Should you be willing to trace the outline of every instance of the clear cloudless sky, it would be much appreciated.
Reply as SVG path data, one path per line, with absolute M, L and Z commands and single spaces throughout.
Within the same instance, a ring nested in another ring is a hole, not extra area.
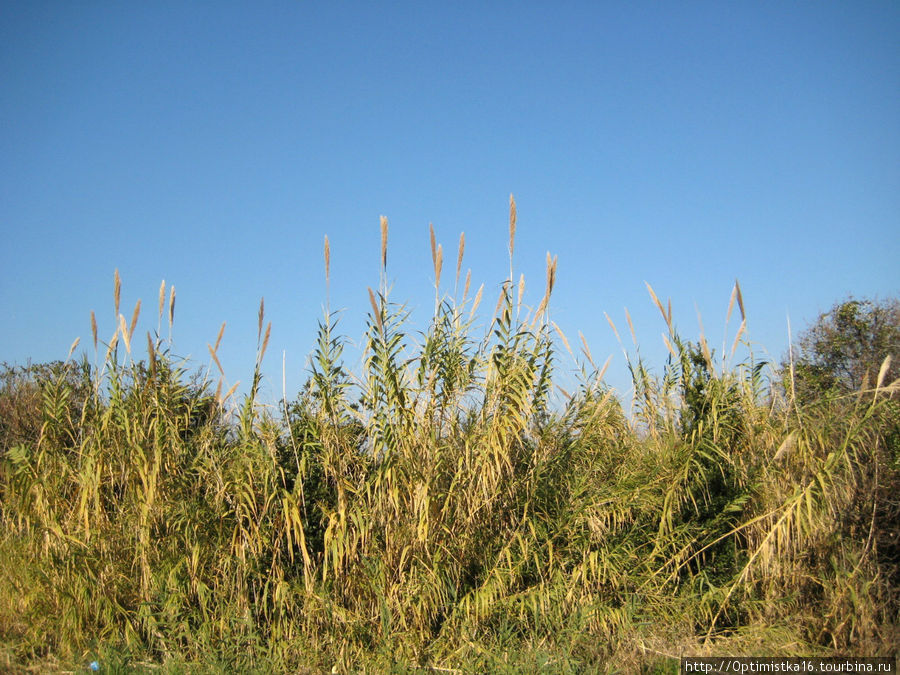
M 93 359 L 89 313 L 96 310 L 102 340 L 114 333 L 113 272 L 118 268 L 123 282 L 121 311 L 128 319 L 138 297 L 144 301 L 138 336 L 155 330 L 159 281 L 177 286 L 174 352 L 205 368 L 220 323 L 228 321 L 220 352 L 229 384 L 252 377 L 260 296 L 273 325 L 263 395 L 280 399 L 283 355 L 289 396 L 302 385 L 326 294 L 321 248 L 326 233 L 332 244 L 331 306 L 345 309 L 339 329 L 358 345 L 363 338 L 369 287 L 379 281 L 379 215 L 390 219 L 388 274 L 394 300 L 409 303 L 414 329 L 425 328 L 434 306 L 428 223 L 445 248 L 444 288 L 452 293 L 457 239 L 463 230 L 474 287 L 485 283 L 483 314 L 490 314 L 507 273 L 508 194 L 519 204 L 515 267 L 527 279 L 526 301 L 540 301 L 547 250 L 560 258 L 552 315 L 574 344 L 582 330 L 598 362 L 614 356 L 607 380 L 627 397 L 630 381 L 606 312 L 630 346 L 624 310 L 630 310 L 643 354 L 658 372 L 664 364 L 663 323 L 643 284 L 672 301 L 675 324 L 686 339 L 698 338 L 697 309 L 713 346 L 732 340 L 738 321 L 723 326 L 732 284 L 741 280 L 750 336 L 759 354 L 778 360 L 788 346 L 788 316 L 795 334 L 846 295 L 885 298 L 900 289 L 900 2 L 166 2 L 5 2 L 0 5 L 0 359 L 19 364 L 64 358 L 75 336 Z M 359 350 L 348 350 L 348 366 L 358 371 Z M 572 361 L 558 359 L 564 382 Z

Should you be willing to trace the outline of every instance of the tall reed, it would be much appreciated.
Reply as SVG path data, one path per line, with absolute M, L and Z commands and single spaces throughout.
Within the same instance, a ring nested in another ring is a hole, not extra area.
M 898 625 L 897 385 L 882 381 L 860 395 L 798 404 L 749 348 L 743 298 L 736 283 L 726 315 L 737 306 L 742 322 L 717 355 L 702 332 L 693 342 L 678 333 L 672 310 L 648 284 L 650 299 L 660 312 L 669 356 L 657 377 L 640 356 L 630 315 L 625 315 L 636 348 L 622 348 L 635 385 L 632 415 L 606 385 L 584 338 L 578 357 L 550 315 L 557 260 L 548 254 L 543 295 L 533 314 L 522 317 L 524 278 L 514 283 L 516 205 L 510 198 L 509 276 L 500 284 L 496 310 L 485 326 L 476 316 L 483 289 L 457 296 L 466 240 L 460 235 L 452 294 L 441 286 L 443 250 L 430 229 L 436 310 L 419 338 L 406 308 L 392 299 L 387 288 L 388 226 L 382 217 L 379 290 L 370 289 L 363 371 L 354 377 L 342 363 L 347 341 L 327 300 L 304 389 L 276 413 L 258 401 L 271 329 L 260 301 L 256 353 L 248 392 L 237 402 L 218 356 L 225 325 L 209 347 L 209 369 L 197 371 L 173 353 L 174 287 L 160 286 L 158 330 L 147 334 L 145 355 L 136 339 L 140 302 L 128 322 L 120 312 L 121 277 L 114 274 L 115 333 L 101 344 L 95 313 L 90 316 L 96 362 L 68 360 L 43 368 L 7 369 L 0 385 L 2 460 L 0 464 L 0 652 L 7 666 L 103 663 L 195 665 L 231 670 L 379 670 L 420 668 L 447 671 L 634 669 L 647 661 L 663 665 L 682 654 L 896 654 Z M 571 394 L 555 387 L 554 374 L 572 366 L 580 379 Z M 330 284 L 331 245 L 324 239 L 325 281 Z M 575 363 L 562 367 L 561 343 Z M 160 336 L 167 308 L 168 337 Z

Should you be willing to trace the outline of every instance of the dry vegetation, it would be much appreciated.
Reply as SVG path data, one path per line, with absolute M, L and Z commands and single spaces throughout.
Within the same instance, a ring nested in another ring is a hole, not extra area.
M 389 300 L 384 273 L 371 299 L 364 370 L 356 380 L 344 369 L 336 316 L 325 310 L 306 388 L 276 415 L 256 400 L 269 333 L 260 304 L 256 371 L 244 400 L 175 360 L 162 331 L 174 321 L 175 291 L 160 287 L 158 331 L 144 342 L 134 335 L 140 306 L 129 321 L 119 312 L 120 281 L 115 281 L 116 334 L 102 344 L 92 315 L 95 361 L 6 371 L 0 398 L 0 667 L 77 669 L 98 658 L 103 669 L 147 668 L 247 671 L 674 672 L 681 654 L 828 655 L 897 655 L 898 631 L 900 441 L 897 384 L 885 382 L 886 366 L 874 385 L 854 394 L 798 400 L 766 364 L 717 358 L 702 337 L 689 343 L 676 333 L 670 309 L 649 289 L 667 327 L 670 358 L 658 378 L 627 351 L 636 392 L 632 417 L 606 388 L 585 344 L 575 358 L 582 374 L 579 388 L 553 403 L 553 376 L 559 349 L 571 346 L 548 317 L 557 263 L 548 258 L 543 300 L 529 313 L 513 276 L 515 205 L 510 203 L 510 271 L 486 331 L 475 322 L 483 288 L 470 298 L 469 276 L 454 298 L 441 293 L 443 250 L 432 238 L 436 309 L 424 338 L 415 344 L 404 309 Z M 213 372 L 219 372 L 220 333 L 210 350 Z M 464 242 L 460 238 L 454 287 L 459 288 Z M 387 222 L 382 219 L 382 269 L 387 261 Z M 729 314 L 745 310 L 736 285 Z

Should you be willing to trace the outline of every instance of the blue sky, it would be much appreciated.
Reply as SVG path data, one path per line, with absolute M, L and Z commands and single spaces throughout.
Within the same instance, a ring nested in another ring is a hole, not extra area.
M 847 294 L 885 297 L 900 292 L 900 8 L 897 2 L 474 3 L 312 3 L 264 2 L 44 3 L 31 1 L 0 4 L 0 318 L 0 362 L 62 359 L 75 336 L 90 343 L 90 310 L 96 310 L 102 337 L 113 333 L 112 278 L 120 269 L 126 318 L 138 297 L 145 303 L 138 335 L 156 328 L 155 299 L 161 279 L 177 287 L 175 351 L 203 366 L 222 320 L 228 323 L 220 352 L 229 382 L 249 380 L 253 369 L 258 301 L 263 295 L 273 328 L 266 365 L 268 396 L 280 398 L 282 353 L 286 354 L 288 394 L 301 386 L 325 296 L 321 243 L 327 233 L 332 247 L 331 307 L 345 309 L 341 329 L 354 343 L 362 340 L 369 287 L 379 281 L 379 215 L 390 219 L 388 274 L 395 300 L 409 303 L 415 327 L 426 326 L 433 296 L 428 224 L 432 222 L 452 268 L 459 234 L 466 231 L 466 267 L 484 288 L 488 315 L 509 269 L 506 252 L 508 195 L 515 194 L 519 213 L 515 263 L 536 305 L 543 290 L 545 252 L 560 256 L 552 316 L 572 340 L 583 331 L 598 362 L 613 354 L 608 382 L 625 393 L 629 383 L 620 349 L 603 315 L 609 313 L 626 337 L 624 307 L 630 309 L 644 356 L 658 369 L 664 364 L 663 325 L 643 283 L 672 300 L 676 326 L 686 338 L 696 339 L 698 308 L 713 346 L 722 344 L 725 314 L 734 278 L 742 283 L 751 340 L 777 360 L 787 347 L 787 315 L 798 330 Z

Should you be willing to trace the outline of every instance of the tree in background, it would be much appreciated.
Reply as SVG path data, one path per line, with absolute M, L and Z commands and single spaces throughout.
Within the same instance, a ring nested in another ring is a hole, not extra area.
M 897 590 L 900 586 L 900 416 L 900 398 L 895 387 L 887 387 L 900 377 L 900 298 L 894 297 L 883 300 L 855 299 L 851 297 L 835 305 L 802 333 L 782 363 L 782 374 L 786 392 L 795 394 L 798 418 L 818 433 L 837 433 L 831 438 L 840 439 L 849 424 L 859 429 L 864 449 L 854 467 L 856 487 L 842 494 L 839 521 L 834 530 L 842 541 L 866 542 L 854 555 L 858 560 L 847 565 L 854 569 L 874 563 L 875 575 L 886 583 L 875 603 L 896 614 Z M 829 602 L 844 603 L 857 590 L 843 589 Z M 845 604 L 849 617 L 860 618 L 859 609 L 851 604 Z M 880 395 L 857 396 L 857 392 L 872 392 L 881 381 Z M 828 571 L 821 569 L 814 574 L 828 579 Z M 885 373 L 880 372 L 889 355 L 891 360 Z M 823 466 L 822 477 L 830 476 L 830 470 Z M 872 619 L 874 626 L 885 619 Z
M 851 298 L 834 305 L 828 312 L 821 314 L 815 324 L 802 333 L 793 349 L 793 385 L 796 396 L 802 400 L 814 399 L 826 393 L 844 394 L 867 387 L 874 387 L 882 364 L 888 355 L 892 355 L 892 362 L 884 380 L 885 385 L 900 377 L 900 300 L 892 297 L 883 301 Z M 784 372 L 789 386 L 791 359 L 790 354 L 783 362 Z

